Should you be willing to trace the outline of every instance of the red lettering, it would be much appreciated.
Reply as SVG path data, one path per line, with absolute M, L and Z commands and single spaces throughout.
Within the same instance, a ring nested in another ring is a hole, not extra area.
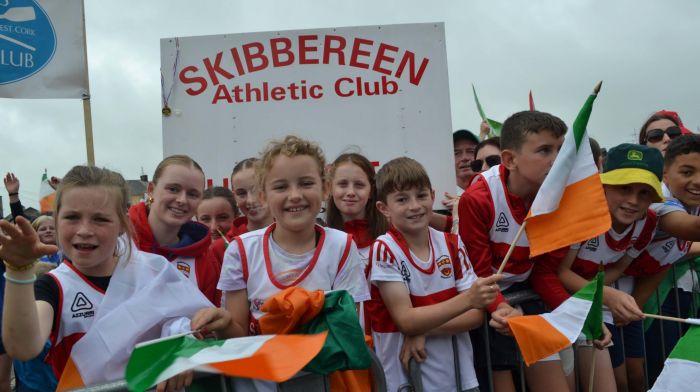
M 214 64 L 212 64 L 210 58 L 205 58 L 203 61 L 207 72 L 214 86 L 220 84 L 217 74 L 220 74 L 227 79 L 231 79 L 234 78 L 234 75 L 223 69 L 220 65 L 222 58 L 223 52 L 218 52 L 215 57 Z
M 377 55 L 374 62 L 372 69 L 377 72 L 379 72 L 387 75 L 391 75 L 391 70 L 385 69 L 387 68 L 382 68 L 382 62 L 394 63 L 395 58 L 386 56 L 385 52 L 389 51 L 394 52 L 398 52 L 398 47 L 382 43 L 378 47 Z
M 270 40 L 272 62 L 274 67 L 279 67 L 291 65 L 295 60 L 294 53 L 290 50 L 292 45 L 291 40 L 285 37 L 279 38 L 274 38 Z M 286 60 L 280 60 L 280 55 L 286 55 Z
M 271 93 L 272 99 L 277 101 L 282 100 L 285 98 L 285 89 L 282 87 L 274 87 L 271 91 Z
M 223 99 L 227 101 L 228 103 L 232 103 L 232 99 L 225 85 L 219 85 L 216 90 L 215 95 L 212 101 L 212 104 L 216 104 L 219 100 Z
M 268 58 L 264 54 L 264 46 L 260 43 L 254 41 L 253 43 L 243 44 L 242 48 L 244 55 L 248 72 L 252 72 L 259 71 L 264 69 L 268 66 L 269 62 Z M 258 59 L 260 61 L 259 65 L 254 65 L 254 60 Z
M 337 65 L 345 65 L 344 53 L 343 51 L 346 46 L 346 41 L 344 37 L 340 36 L 330 35 L 326 35 L 324 39 L 324 45 L 323 64 L 329 64 L 330 60 L 330 55 L 333 53 L 337 55 Z M 332 42 L 337 42 L 338 46 L 334 47 Z
M 312 46 L 307 45 L 307 41 L 314 41 L 318 39 L 318 35 L 300 35 L 299 38 L 299 64 L 318 64 L 320 60 L 316 59 L 309 59 L 307 56 L 308 53 L 313 52 L 317 52 L 318 50 L 317 46 L 311 45 Z
M 237 48 L 233 47 L 230 51 L 232 55 L 239 77 L 240 76 L 244 75 L 246 73 L 243 67 Z
M 410 83 L 415 85 L 419 85 L 420 81 L 425 70 L 429 62 L 429 59 L 425 58 L 421 61 L 421 65 L 416 73 L 415 59 L 415 55 L 412 51 L 407 51 L 402 58 L 395 75 L 398 78 L 400 78 L 407 64 L 409 65 L 410 74 L 409 79 Z
M 354 81 L 350 78 L 344 77 L 346 78 L 341 78 L 337 80 L 334 87 L 335 87 L 335 92 L 338 96 L 343 97 L 348 97 L 353 95 L 354 91 L 351 89 L 348 91 L 344 93 L 341 89 L 341 85 L 343 82 L 350 83 L 350 84 Z
M 350 59 L 349 65 L 355 67 L 367 69 L 369 68 L 369 64 L 359 62 L 358 59 L 360 56 L 364 56 L 369 57 L 370 53 L 369 51 L 361 49 L 361 45 L 373 45 L 373 41 L 368 39 L 356 38 L 354 41 Z
M 398 85 L 396 82 L 392 81 L 388 81 L 386 77 L 382 75 L 382 93 L 385 94 L 391 95 L 395 94 L 398 90 Z
M 194 66 L 189 66 L 184 68 L 180 71 L 179 76 L 180 81 L 186 84 L 195 83 L 199 83 L 199 89 L 190 88 L 186 89 L 187 94 L 194 96 L 198 95 L 205 91 L 207 87 L 207 82 L 205 78 L 200 76 L 192 77 L 188 77 L 186 73 L 196 73 L 198 70 L 198 68 Z
M 309 93 L 312 99 L 319 99 L 324 96 L 323 95 L 323 90 L 321 85 L 312 85 L 310 88 Z

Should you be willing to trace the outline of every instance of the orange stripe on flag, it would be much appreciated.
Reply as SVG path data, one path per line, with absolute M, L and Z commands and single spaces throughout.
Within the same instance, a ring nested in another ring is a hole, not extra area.
M 230 376 L 260 379 L 277 382 L 282 382 L 288 380 L 297 373 L 320 352 L 327 336 L 327 332 L 315 335 L 278 335 L 264 343 L 252 357 L 217 363 L 208 365 Z
M 56 392 L 68 391 L 68 390 L 80 388 L 85 386 L 79 371 L 76 366 L 72 358 L 69 358 L 65 366 L 56 390 Z
M 43 213 L 51 212 L 53 209 L 54 200 L 55 196 L 55 193 L 51 193 L 51 194 L 40 199 L 40 212 Z
M 611 220 L 604 192 L 598 173 L 568 186 L 565 190 L 560 201 L 559 208 L 551 213 L 528 218 L 526 227 L 527 235 L 530 246 L 530 258 L 575 243 L 587 240 L 607 231 L 611 225 Z
M 541 359 L 558 352 L 572 344 L 569 339 L 543 318 L 537 315 L 533 316 L 521 316 L 508 319 L 508 323 L 518 344 L 523 358 L 528 367 Z

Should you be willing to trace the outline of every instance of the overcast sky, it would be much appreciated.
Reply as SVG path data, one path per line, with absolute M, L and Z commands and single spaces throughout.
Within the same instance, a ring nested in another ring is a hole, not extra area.
M 143 169 L 150 177 L 162 156 L 160 73 L 160 39 L 168 37 L 314 28 L 430 22 L 445 22 L 453 129 L 466 128 L 478 131 L 479 118 L 470 89 L 473 82 L 488 117 L 502 121 L 513 112 L 526 109 L 528 91 L 532 89 L 537 109 L 554 113 L 570 125 L 581 105 L 597 81 L 605 81 L 589 123 L 589 133 L 607 147 L 634 140 L 634 135 L 650 113 L 663 108 L 678 111 L 686 126 L 696 132 L 700 123 L 700 46 L 698 26 L 700 2 L 696 0 L 605 1 L 563 0 L 514 1 L 490 0 L 450 1 L 403 0 L 392 1 L 364 0 L 342 1 L 159 0 L 141 1 L 85 0 L 87 43 L 96 164 L 119 171 L 128 179 L 137 179 Z M 79 100 L 20 100 L 0 99 L 0 172 L 14 171 L 21 180 L 21 199 L 26 206 L 36 207 L 42 169 L 48 168 L 50 175 L 62 176 L 72 165 L 86 162 L 82 106 Z M 6 192 L 0 187 L 5 213 L 9 213 Z

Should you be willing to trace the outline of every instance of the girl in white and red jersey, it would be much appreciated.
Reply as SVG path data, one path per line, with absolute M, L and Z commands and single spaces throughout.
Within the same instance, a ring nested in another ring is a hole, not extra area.
M 624 271 L 650 244 L 656 228 L 656 214 L 649 207 L 651 203 L 663 200 L 661 181 L 663 169 L 663 159 L 659 151 L 642 145 L 622 144 L 610 149 L 601 180 L 603 184 L 612 222 L 611 230 L 583 243 L 572 245 L 559 266 L 559 276 L 564 287 L 571 293 L 578 291 L 594 277 L 601 265 L 606 271 L 605 284 L 615 283 L 617 288 L 604 287 L 603 301 L 606 306 L 603 317 L 607 327 L 612 333 L 613 347 L 597 352 L 595 390 L 627 390 L 627 377 L 624 365 L 625 357 L 643 357 L 642 326 L 642 312 L 632 296 L 631 278 L 622 277 Z M 583 348 L 583 344 L 578 348 L 582 374 L 588 374 L 591 357 L 590 347 Z M 613 325 L 613 316 L 617 325 L 626 325 L 623 343 L 621 331 Z M 584 389 L 588 389 L 588 380 L 583 378 Z
M 232 312 L 232 324 L 227 332 L 229 336 L 238 337 L 260 333 L 258 321 L 264 314 L 259 308 L 270 297 L 282 290 L 292 286 L 298 286 L 310 290 L 347 290 L 358 303 L 369 299 L 369 293 L 360 256 L 351 235 L 337 230 L 316 225 L 316 217 L 327 194 L 327 184 L 323 178 L 325 159 L 317 144 L 292 136 L 288 136 L 282 141 L 273 141 L 267 146 L 257 167 L 257 176 L 262 198 L 276 222 L 266 228 L 246 233 L 236 237 L 226 250 L 221 276 L 218 287 L 224 294 L 225 308 Z
M 55 252 L 56 246 L 42 244 L 27 220 L 18 217 L 17 226 L 5 221 L 0 222 L 0 254 L 7 268 L 3 320 L 3 339 L 10 355 L 23 361 L 37 356 L 49 337 L 52 344 L 46 360 L 60 378 L 70 356 L 85 384 L 90 384 L 121 379 L 130 353 L 136 343 L 198 328 L 219 329 L 230 322 L 230 316 L 222 309 L 213 308 L 209 301 L 162 257 L 139 251 L 131 242 L 131 227 L 127 214 L 128 191 L 121 175 L 109 170 L 77 165 L 65 175 L 56 193 L 55 202 L 56 230 L 64 258 L 59 267 L 37 280 L 34 271 L 37 257 Z M 180 389 L 191 381 L 191 374 L 178 376 L 159 386 L 158 391 Z M 131 320 L 128 330 L 123 330 L 124 314 L 139 314 L 139 318 Z M 206 323 L 189 321 L 203 315 L 210 321 Z
M 378 236 L 385 233 L 388 227 L 385 219 L 375 208 L 376 200 L 375 170 L 370 161 L 362 155 L 357 153 L 346 153 L 339 156 L 333 163 L 329 173 L 330 189 L 330 196 L 327 201 L 326 219 L 328 227 L 340 230 L 352 235 L 366 267 L 369 255 L 369 250 L 372 243 Z
M 160 255 L 167 259 L 204 293 L 206 297 L 216 305 L 220 303 L 221 294 L 216 289 L 221 265 L 210 251 L 211 239 L 209 227 L 192 220 L 202 199 L 205 185 L 205 177 L 201 166 L 191 158 L 185 155 L 173 155 L 160 162 L 155 171 L 152 182 L 148 185 L 148 200 L 132 206 L 129 210 L 129 215 L 135 230 L 135 241 L 140 250 Z
M 215 240 L 212 244 L 212 252 L 219 263 L 223 262 L 224 254 L 228 245 L 235 237 L 250 231 L 254 231 L 269 226 L 273 221 L 266 204 L 260 200 L 259 193 L 257 189 L 254 164 L 259 160 L 256 158 L 248 158 L 239 162 L 235 165 L 231 175 L 231 183 L 233 190 L 234 199 L 242 215 L 234 220 L 233 224 L 225 234 L 225 238 Z

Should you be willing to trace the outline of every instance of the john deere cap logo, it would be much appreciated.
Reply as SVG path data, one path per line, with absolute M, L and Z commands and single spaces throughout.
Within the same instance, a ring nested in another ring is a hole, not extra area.
M 641 161 L 643 158 L 643 153 L 639 151 L 635 150 L 630 150 L 627 155 L 627 159 L 629 160 L 636 161 Z
M 56 47 L 56 37 L 54 28 L 47 14 L 35 0 L 0 0 L 0 85 L 15 82 L 26 78 L 36 73 L 45 67 L 53 57 Z

